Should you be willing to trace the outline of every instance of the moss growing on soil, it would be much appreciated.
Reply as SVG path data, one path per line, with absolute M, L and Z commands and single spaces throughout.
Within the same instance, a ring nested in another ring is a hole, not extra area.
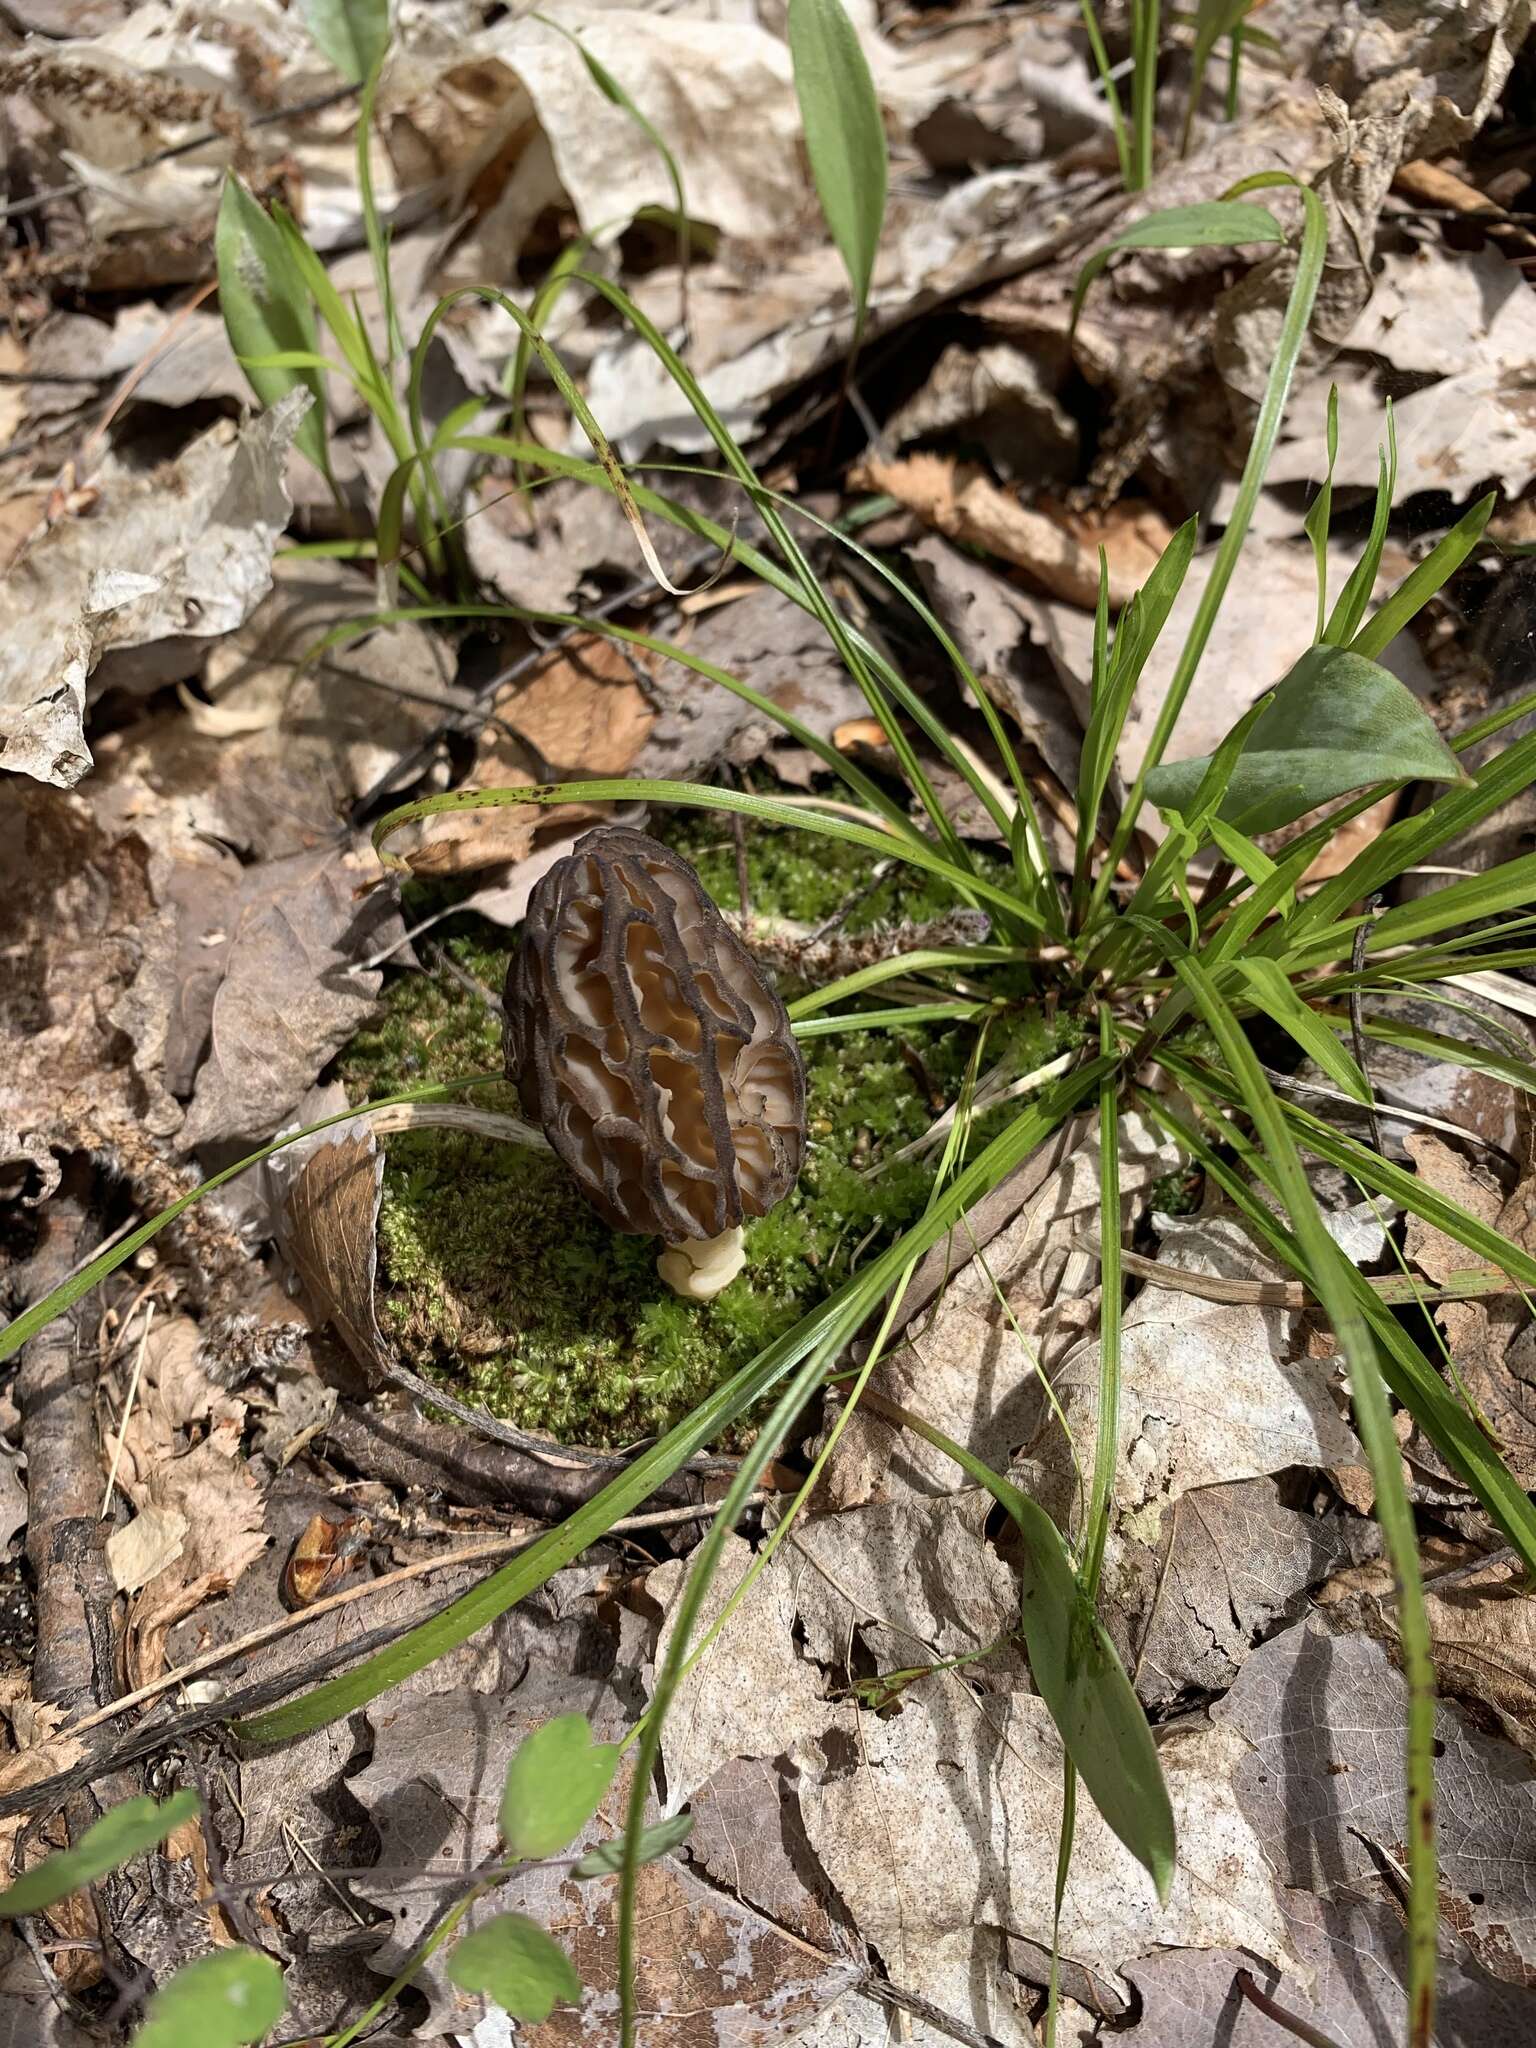
M 620 1445 L 665 1429 L 797 1319 L 923 1209 L 936 1157 L 873 1167 L 932 1124 L 936 1098 L 954 1099 L 972 1046 L 970 1031 L 917 1030 L 821 1038 L 806 1043 L 810 1148 L 799 1186 L 768 1216 L 746 1226 L 747 1270 L 711 1304 L 685 1304 L 656 1275 L 657 1240 L 614 1234 L 591 1211 L 558 1161 L 545 1154 L 443 1130 L 390 1138 L 379 1229 L 381 1320 L 410 1364 L 520 1427 L 587 1444 Z M 445 975 L 408 974 L 387 988 L 383 1017 L 348 1047 L 339 1069 L 355 1101 L 421 1080 L 447 1078 L 500 1065 L 499 1021 L 480 998 Z M 747 843 L 753 910 L 812 922 L 832 914 L 867 876 L 867 855 L 832 843 L 754 828 Z M 736 899 L 734 846 L 716 818 L 662 820 L 662 834 L 696 863 L 708 887 L 727 905 Z M 950 906 L 925 877 L 894 875 L 849 918 L 850 928 L 932 915 Z M 476 919 L 451 923 L 447 953 L 476 980 L 499 992 L 513 944 Z M 1032 1005 L 992 1027 L 985 1057 L 1029 1066 L 1050 1055 L 1044 1029 Z M 485 1106 L 515 1110 L 513 1091 L 498 1084 L 475 1097 Z

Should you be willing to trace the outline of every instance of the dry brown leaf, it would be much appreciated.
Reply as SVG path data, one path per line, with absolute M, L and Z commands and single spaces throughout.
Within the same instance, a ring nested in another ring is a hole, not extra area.
M 208 1052 L 197 1072 L 193 1098 L 178 1139 L 183 1151 L 226 1140 L 255 1143 L 273 1134 L 329 1060 L 372 1013 L 382 977 L 377 969 L 349 972 L 359 961 L 404 936 L 391 890 L 366 890 L 376 864 L 332 846 L 242 871 L 238 918 L 223 950 L 224 974 L 213 995 L 208 1023 Z
M 1490 1187 L 1451 1145 L 1429 1132 L 1413 1132 L 1403 1142 L 1420 1178 L 1435 1191 L 1453 1200 L 1487 1225 L 1496 1225 L 1504 1204 L 1496 1187 Z M 1444 1284 L 1452 1273 L 1465 1269 L 1474 1260 L 1465 1247 L 1447 1233 L 1411 1213 L 1407 1217 L 1405 1247 L 1407 1257 L 1436 1284 Z
M 113 1531 L 105 1546 L 108 1564 L 118 1591 L 133 1594 L 182 1555 L 188 1526 L 185 1515 L 177 1508 L 152 1504 L 145 1507 L 131 1522 Z
M 601 635 L 578 636 L 552 654 L 527 682 L 504 689 L 494 701 L 494 713 L 504 724 L 487 723 L 468 780 L 475 787 L 530 785 L 538 781 L 619 776 L 629 772 L 657 718 L 635 675 L 635 657 Z M 601 816 L 607 806 L 567 804 L 556 806 L 516 806 L 427 821 L 408 857 L 414 872 L 437 876 L 464 873 L 523 860 L 530 852 L 540 828 Z
M 1081 515 L 1027 508 L 978 469 L 941 455 L 921 454 L 891 462 L 868 456 L 853 481 L 894 496 L 923 520 L 956 541 L 975 546 L 1024 570 L 1055 596 L 1089 610 L 1097 604 L 1099 577 L 1098 549 L 1103 546 L 1108 562 L 1110 604 L 1121 608 L 1145 580 L 1171 536 L 1165 521 L 1148 505 L 1115 505 L 1105 514 Z
M 232 1587 L 267 1545 L 264 1496 L 240 1443 L 246 1405 L 211 1385 L 198 1362 L 199 1332 L 190 1318 L 179 1318 L 149 1334 L 137 1395 L 120 1434 L 107 1436 L 108 1459 L 121 1447 L 116 1481 L 142 1515 L 157 1519 L 165 1532 L 182 1523 L 182 1541 L 131 1598 L 128 1609 L 126 1661 L 130 1686 L 147 1682 L 163 1668 L 166 1631 L 212 1596 Z
M 1402 1764 L 1406 1719 L 1405 1685 L 1382 1644 L 1361 1633 L 1337 1634 L 1316 1617 L 1259 1645 L 1214 1713 L 1218 1726 L 1240 1738 L 1232 1781 L 1237 1801 L 1279 1883 L 1344 1902 L 1377 1881 L 1382 1851 L 1399 1868 L 1406 1857 Z M 1442 1916 L 1455 1938 L 1491 1974 L 1528 1990 L 1536 1983 L 1536 1893 L 1530 1881 L 1536 1838 L 1536 1772 L 1525 1754 L 1482 1730 L 1454 1705 L 1442 1701 L 1436 1712 L 1436 1781 Z
M 214 637 L 241 624 L 271 585 L 271 553 L 292 509 L 283 480 L 284 462 L 309 395 L 295 393 L 239 430 L 222 421 L 192 444 L 169 474 L 141 475 L 128 466 L 109 467 L 93 518 L 61 521 L 35 542 L 10 572 L 0 604 L 0 765 L 68 788 L 92 766 L 83 728 L 87 677 L 109 647 L 137 647 L 179 636 Z
M 58 1773 L 69 1770 L 87 1755 L 85 1744 L 59 1729 L 64 1719 L 64 1708 L 34 1702 L 26 1689 L 27 1681 L 19 1675 L 6 1678 L 0 1692 L 0 1711 L 6 1718 L 14 1747 L 9 1755 L 0 1756 L 0 1797 L 10 1797 Z M 14 1864 L 15 1844 L 29 1822 L 25 1813 L 0 1821 L 0 1871 L 11 1877 L 19 1873 Z

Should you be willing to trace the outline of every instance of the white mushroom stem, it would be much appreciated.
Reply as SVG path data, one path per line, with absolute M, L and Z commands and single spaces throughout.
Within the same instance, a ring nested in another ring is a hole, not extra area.
M 707 1240 L 685 1240 L 664 1250 L 656 1261 L 659 1275 L 676 1293 L 687 1299 L 702 1301 L 712 1299 L 734 1280 L 744 1267 L 746 1260 L 743 1229 L 739 1225 Z

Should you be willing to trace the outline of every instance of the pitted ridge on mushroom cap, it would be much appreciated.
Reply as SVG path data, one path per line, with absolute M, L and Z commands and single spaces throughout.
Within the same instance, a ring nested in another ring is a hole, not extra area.
M 523 1101 L 598 1212 L 618 1231 L 659 1235 L 670 1243 L 711 1238 L 774 1207 L 799 1177 L 805 1146 L 805 1073 L 783 1004 L 717 910 L 689 863 L 642 832 L 606 825 L 587 834 L 535 887 L 506 987 L 506 1063 Z

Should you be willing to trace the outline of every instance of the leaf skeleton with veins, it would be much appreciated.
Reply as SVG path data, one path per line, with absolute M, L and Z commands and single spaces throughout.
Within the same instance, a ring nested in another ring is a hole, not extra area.
M 667 1242 L 657 1268 L 677 1293 L 709 1299 L 739 1273 L 745 1261 L 741 1223 L 769 1211 L 796 1183 L 805 1151 L 805 1076 L 784 1006 L 714 904 L 690 864 L 643 832 L 606 825 L 587 834 L 539 883 L 530 900 L 521 945 L 509 970 L 505 996 L 507 1069 L 529 1117 L 537 1121 L 599 1215 L 621 1233 L 658 1235 Z

